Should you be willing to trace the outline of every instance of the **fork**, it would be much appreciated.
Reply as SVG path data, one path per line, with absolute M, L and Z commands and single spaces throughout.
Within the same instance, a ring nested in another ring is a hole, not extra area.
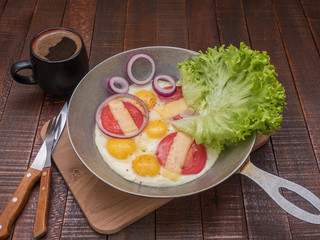
M 47 151 L 46 159 L 44 167 L 51 166 L 51 159 L 52 147 L 54 143 L 55 137 L 57 130 L 60 125 L 61 120 L 61 116 L 59 116 L 58 119 L 52 118 L 50 120 L 48 124 L 48 125 L 45 136 L 46 149 Z M 53 120 L 54 119 L 56 120 Z
M 47 230 L 47 224 L 49 205 L 50 194 L 51 180 L 52 171 L 51 164 L 51 157 L 52 151 L 56 138 L 56 134 L 58 130 L 61 126 L 61 118 L 60 114 L 58 118 L 53 118 L 49 121 L 45 135 L 46 154 L 46 158 L 44 166 L 42 170 L 42 174 L 40 182 L 40 188 L 39 192 L 37 209 L 34 224 L 34 237 L 38 238 L 46 234 Z

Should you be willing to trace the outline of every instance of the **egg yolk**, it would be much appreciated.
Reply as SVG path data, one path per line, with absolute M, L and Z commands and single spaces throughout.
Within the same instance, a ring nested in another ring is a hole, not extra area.
M 132 139 L 120 139 L 112 138 L 107 142 L 106 147 L 109 153 L 114 157 L 118 159 L 125 159 L 130 155 L 131 155 L 135 152 L 136 148 L 136 144 L 134 140 Z
M 160 170 L 160 166 L 157 159 L 154 156 L 146 154 L 145 155 L 141 155 L 136 158 L 132 163 L 132 168 L 137 175 L 145 177 L 148 176 L 152 177 L 156 176 L 159 172 Z
M 141 99 L 146 105 L 148 109 L 152 109 L 156 103 L 157 101 L 155 94 L 150 91 L 144 89 L 139 91 L 134 95 L 137 97 Z
M 149 121 L 145 131 L 146 131 L 147 136 L 151 138 L 160 138 L 164 136 L 167 132 L 167 127 L 166 123 L 160 120 L 157 120 L 153 121 Z

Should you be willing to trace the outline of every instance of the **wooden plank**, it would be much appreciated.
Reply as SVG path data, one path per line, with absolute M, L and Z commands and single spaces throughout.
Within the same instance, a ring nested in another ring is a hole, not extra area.
M 200 196 L 198 194 L 192 196 L 174 199 L 156 211 L 156 239 L 169 239 L 173 237 L 180 239 L 202 239 L 201 213 L 200 202 Z M 158 0 L 156 7 L 157 11 L 156 16 L 156 26 L 157 30 L 156 34 L 157 38 L 157 45 L 173 46 L 185 48 L 189 47 L 188 41 L 187 20 L 187 7 L 185 1 L 168 1 Z
M 135 223 L 133 227 L 130 227 L 123 231 L 117 235 L 118 234 L 112 235 L 111 239 L 112 238 L 118 238 L 122 236 L 125 236 L 130 233 L 130 229 L 132 229 L 136 228 L 139 223 Z M 73 222 L 75 221 L 69 222 L 72 220 L 68 220 L 68 223 L 64 225 L 66 225 L 66 231 L 68 231 L 68 226 L 72 225 L 73 226 L 74 226 Z M 105 12 L 103 11 L 103 7 L 102 6 L 97 7 L 105 14 Z M 152 227 L 149 232 L 151 232 L 154 236 L 154 231 L 152 231 Z M 68 214 L 69 215 L 65 217 L 65 221 L 67 221 L 67 217 L 70 215 Z M 141 225 L 141 228 L 144 228 L 145 225 Z M 72 233 L 69 237 L 73 237 Z M 116 8 L 118 5 L 114 4 Z M 112 31 L 114 30 L 113 28 L 114 26 L 112 27 Z M 143 235 L 146 236 L 148 236 L 148 234 Z M 77 237 L 79 234 L 80 233 L 77 233 Z M 98 12 L 97 14 L 97 19 L 98 17 Z M 101 53 L 101 48 L 100 50 L 100 55 Z M 83 235 L 84 237 L 87 235 Z M 107 6 L 106 4 L 105 6 Z M 100 56 L 99 54 L 98 56 Z M 77 227 L 79 227 L 78 225 Z M 65 235 L 64 233 L 63 235 Z M 81 235 L 80 237 L 82 237 Z
M 278 79 L 284 84 L 287 91 L 287 95 L 290 99 L 287 98 L 287 102 L 291 102 L 286 110 L 293 110 L 299 114 L 299 106 L 290 77 L 290 73 L 286 65 L 287 64 L 284 51 L 281 47 L 281 39 L 278 37 L 277 43 L 268 37 L 280 36 L 275 24 L 275 19 L 272 10 L 263 2 L 258 6 L 256 2 L 252 1 L 245 1 L 244 4 L 248 28 L 253 49 L 266 50 L 271 57 L 272 63 L 278 69 L 282 70 Z M 248 217 L 249 234 L 250 238 L 257 239 L 273 234 L 274 238 L 282 239 L 285 238 L 290 238 L 290 228 L 286 213 L 279 208 L 267 195 L 263 190 L 246 178 L 243 178 L 244 191 L 247 196 L 245 199 L 246 213 Z M 264 146 L 264 151 L 258 151 L 251 155 L 252 162 L 261 168 L 272 174 L 278 175 L 277 166 L 278 159 L 274 159 L 272 145 L 270 143 Z M 272 136 L 272 140 L 279 133 L 278 132 Z
M 134 48 L 144 47 L 149 46 L 156 45 L 156 29 L 157 31 L 156 24 L 156 1 L 148 1 L 130 0 L 127 4 L 127 14 L 125 28 L 126 28 L 125 33 L 124 46 L 124 50 L 128 50 Z
M 242 193 L 239 176 L 233 176 L 232 178 L 212 189 L 208 190 L 201 194 L 201 201 L 203 237 L 207 239 L 221 239 L 222 237 L 243 239 L 247 238 L 246 224 L 245 220 L 243 204 Z M 189 44 L 191 49 L 204 51 L 209 47 L 220 46 L 220 39 L 224 44 L 227 41 L 238 41 L 239 36 L 233 33 L 238 31 L 231 32 L 228 23 L 232 24 L 232 28 L 234 29 L 233 21 L 240 21 L 237 17 L 238 11 L 226 11 L 229 6 L 236 9 L 237 5 L 226 4 L 225 1 L 220 1 L 214 4 L 214 1 L 202 1 L 200 5 L 198 1 L 188 1 L 188 14 Z M 243 26 L 239 23 L 239 27 Z M 226 20 L 231 18 L 231 21 Z M 220 38 L 219 40 L 219 31 L 220 33 Z
M 308 21 L 308 24 L 310 28 L 310 30 L 313 36 L 313 38 L 316 44 L 318 52 L 320 53 L 320 23 L 319 25 L 320 19 L 320 1 L 308 0 L 301 0 L 302 8 L 303 6 L 304 13 Z
M 74 0 L 72 1 L 67 1 L 65 8 L 63 19 L 61 25 L 74 30 L 80 34 L 83 39 L 88 55 L 90 57 L 91 46 L 91 42 L 93 31 L 95 14 L 97 6 L 97 1 L 92 1 Z M 77 225 L 77 229 L 76 233 L 79 239 L 84 238 L 88 236 L 92 239 L 99 236 L 88 224 L 76 202 L 67 187 L 67 189 L 61 195 L 66 196 L 64 201 L 65 205 L 63 218 L 61 220 L 62 225 L 60 231 L 56 230 L 60 234 L 58 237 L 70 239 L 74 237 L 74 230 L 71 226 Z M 50 109 L 56 113 L 50 115 L 52 116 L 59 113 L 65 101 L 67 101 L 69 97 L 60 97 L 49 95 L 47 94 L 43 104 L 51 106 L 47 108 L 43 107 L 43 115 L 50 114 Z M 67 185 L 63 184 L 65 188 Z
M 205 234 L 209 237 L 218 239 L 225 235 L 229 238 L 233 238 L 246 239 L 248 234 L 247 232 L 246 223 L 244 212 L 242 193 L 240 178 L 239 176 L 232 176 L 229 180 L 206 192 L 202 196 L 202 202 L 203 222 Z M 247 38 L 245 25 L 243 20 L 242 9 L 239 1 L 218 1 L 216 4 L 216 8 L 217 30 L 220 35 L 219 39 L 221 44 L 233 44 L 238 47 L 239 42 L 243 41 Z M 235 28 L 234 22 L 238 23 Z
M 114 55 L 123 51 L 125 18 L 126 12 L 126 0 L 117 1 L 119 0 L 109 0 L 107 1 L 98 1 L 92 43 L 90 58 L 90 69 L 104 60 Z
M 30 1 L 24 1 L 14 0 L 6 2 L 5 8 L 2 14 L 0 24 L 0 49 L 5 50 L 0 52 L 0 121 L 3 114 L 5 105 L 11 88 L 12 83 L 12 79 L 9 71 L 10 67 L 14 62 L 19 60 L 20 55 L 32 16 L 36 0 Z
M 239 48 L 239 43 L 242 42 L 247 43 L 245 44 L 250 45 L 246 23 L 242 1 L 234 0 L 229 1 L 216 1 L 217 13 L 217 19 L 220 36 L 221 43 L 227 46 L 231 44 Z
M 203 225 L 203 234 L 205 239 L 220 239 L 224 238 L 231 239 L 247 239 L 248 236 L 247 231 L 243 205 L 242 193 L 239 176 L 233 176 L 213 189 L 208 190 L 201 194 L 202 219 Z
M 311 38 L 308 40 L 311 36 L 299 2 L 297 1 L 274 2 L 274 6 L 268 1 L 263 1 L 259 3 L 249 0 L 244 2 L 245 9 L 251 41 L 254 48 L 267 50 L 279 74 L 278 78 L 285 87 L 287 107 L 284 111 L 284 120 L 282 124 L 282 129 L 272 136 L 272 140 L 279 176 L 295 182 L 306 187 L 319 196 L 319 175 L 318 168 L 310 140 L 308 131 L 303 118 L 307 119 L 305 110 L 306 104 L 302 98 L 297 82 L 296 73 L 303 69 L 303 64 L 294 69 L 292 62 L 299 61 L 309 68 L 300 78 L 299 83 L 303 88 L 307 88 L 314 79 L 312 66 L 315 59 L 319 60 L 317 52 Z M 289 228 L 291 233 L 288 238 L 300 239 L 319 235 L 319 231 L 318 226 L 299 221 L 288 214 L 289 226 L 284 225 L 284 227 Z M 312 212 L 310 205 L 296 195 L 287 191 L 283 191 L 283 195 L 288 199 L 297 205 Z M 293 56 L 288 50 L 288 44 L 291 44 L 291 51 L 297 55 Z M 310 95 L 306 94 L 309 97 L 315 96 L 311 89 Z M 271 16 L 275 9 L 276 18 Z M 310 107 L 314 106 L 309 98 Z M 291 68 L 291 73 L 287 61 L 287 57 Z M 263 10 L 257 11 L 258 6 Z M 285 224 L 280 221 L 276 225 L 281 224 Z M 299 96 L 297 94 L 296 89 L 297 87 Z M 317 101 L 313 97 L 312 101 Z M 280 29 L 280 33 L 276 30 Z M 303 100 L 299 103 L 299 99 Z M 300 105 L 302 102 L 302 109 Z
M 155 1 L 138 1 L 132 0 L 127 2 L 126 15 L 125 24 L 122 26 L 125 26 L 123 50 L 127 50 L 140 47 L 151 46 L 156 44 L 156 38 L 155 5 Z M 128 237 L 134 239 L 153 239 L 155 234 L 155 213 L 153 212 L 140 220 L 119 232 L 109 236 L 108 239 L 127 239 Z M 136 231 L 136 229 L 140 229 L 140 231 Z M 147 223 L 148 228 L 145 227 Z
M 66 201 L 68 191 L 63 179 L 55 167 L 54 166 L 52 184 L 51 207 L 48 221 L 49 229 L 48 233 L 44 238 L 51 239 L 56 239 L 60 236 Z M 30 32 L 38 32 L 41 27 L 41 29 L 54 26 L 58 26 L 61 24 L 66 1 L 53 1 L 50 3 L 46 2 L 46 3 L 40 1 L 37 7 L 38 12 L 43 13 L 34 16 L 34 22 L 33 26 L 30 30 Z M 85 24 L 82 24 L 81 27 L 76 27 L 71 24 L 68 17 L 66 19 L 66 26 L 74 29 L 79 32 L 89 32 L 89 38 L 86 39 L 91 39 L 91 34 L 92 30 L 88 29 L 91 23 L 91 29 L 93 24 L 92 14 L 89 13 L 87 21 L 84 19 L 79 20 L 78 14 L 82 6 L 82 12 L 90 9 L 95 11 L 95 6 L 90 4 L 90 8 L 78 2 L 69 2 L 67 14 L 72 16 L 76 16 L 75 23 L 85 21 Z M 59 112 L 63 104 L 67 99 L 67 97 L 58 97 L 47 95 L 44 104 L 39 126 L 42 126 L 51 117 Z M 29 230 L 33 228 L 22 223 L 21 225 L 28 229 L 31 238 L 33 232 Z M 39 135 L 35 142 L 40 142 L 38 149 L 39 149 L 41 141 Z M 90 44 L 87 40 L 87 45 L 90 52 Z M 74 3 L 79 9 L 73 8 Z M 36 196 L 33 202 L 36 204 Z M 28 35 L 32 37 L 33 33 Z M 16 238 L 20 238 L 19 234 Z
M 156 8 L 157 10 L 157 43 L 158 45 L 179 47 L 188 48 L 188 38 L 187 27 L 186 10 L 185 1 L 181 0 L 172 1 L 168 0 L 158 0 Z
M 126 24 L 126 28 L 124 42 L 124 50 L 128 50 L 134 48 L 156 45 L 156 10 L 155 1 L 128 1 L 127 6 Z M 119 232 L 109 236 L 108 239 L 126 239 L 130 238 L 135 239 L 153 239 L 155 232 L 155 213 L 153 212 L 130 226 Z
M 93 67 L 102 61 L 118 53 L 123 51 L 124 39 L 124 31 L 126 11 L 126 1 L 124 0 L 120 1 L 116 0 L 111 0 L 107 1 L 98 1 L 94 30 L 94 33 L 92 41 L 92 46 L 90 58 L 90 64 L 91 68 Z M 134 231 L 136 227 L 140 228 L 143 227 L 144 222 L 145 217 L 140 221 L 115 234 L 111 235 L 107 239 L 124 239 L 128 236 L 134 236 Z M 117 15 L 117 18 L 113 17 Z
M 27 88 L 20 86 L 15 87 L 15 85 L 11 88 L 12 79 L 8 70 L 13 62 L 18 60 L 20 55 L 33 13 L 35 5 L 35 1 L 9 1 L 2 15 L 0 25 L 1 39 L 0 48 L 7 50 L 2 52 L 1 60 L 1 89 L 0 112 L 3 113 L 0 125 L 1 137 L 0 144 L 1 148 L 0 159 L 1 193 L 0 212 L 2 212 L 12 194 L 22 178 L 27 168 L 29 161 L 33 144 L 33 139 L 37 125 L 37 118 L 39 114 L 39 109 L 37 103 L 39 101 L 41 106 L 42 97 L 38 98 L 37 93 L 31 89 L 28 93 Z M 6 104 L 6 108 L 4 110 L 4 104 Z
M 216 205 L 217 214 L 215 218 L 208 218 L 209 223 L 213 221 L 213 227 L 207 227 L 209 231 L 214 233 L 217 239 L 218 238 L 224 235 L 223 231 L 226 231 L 230 238 L 235 238 L 244 239 L 248 237 L 247 226 L 245 215 L 245 210 L 243 204 L 244 199 L 246 196 L 242 196 L 241 182 L 239 176 L 232 176 L 228 181 L 216 187 L 216 193 L 214 197 Z M 232 44 L 238 47 L 241 41 L 248 42 L 247 30 L 245 25 L 242 6 L 241 5 L 241 1 L 220 1 L 216 3 L 217 24 L 219 31 L 221 44 L 228 45 Z
M 14 109 L 13 113 L 17 116 L 21 115 L 21 108 L 17 109 L 13 99 L 20 99 L 20 102 L 26 105 L 27 116 L 26 119 L 21 118 L 20 122 L 17 122 L 15 127 L 23 128 L 28 130 L 28 137 L 33 144 L 33 139 L 39 126 L 38 121 L 42 105 L 43 96 L 43 92 L 37 85 L 29 86 L 24 85 L 14 82 L 8 99 L 7 107 L 10 109 Z M 36 10 L 33 14 L 33 16 L 23 50 L 20 59 L 29 59 L 29 45 L 33 35 L 45 28 L 51 27 L 53 25 L 60 24 L 63 15 L 64 3 L 60 1 L 39 1 L 37 4 Z M 23 212 L 18 219 L 16 225 L 13 239 L 25 239 L 32 238 L 33 234 L 33 224 L 38 194 L 38 185 L 36 185 Z M 55 207 L 54 212 L 50 217 L 53 221 L 48 220 L 51 227 L 48 235 L 51 236 L 55 229 L 61 227 L 56 219 L 59 215 L 62 216 L 64 208 L 61 208 L 61 201 L 57 200 L 56 201 L 53 206 Z M 38 137 L 32 151 L 31 159 L 33 160 L 38 151 L 42 142 Z M 25 151 L 30 153 L 24 159 L 27 165 L 31 153 L 32 145 L 29 145 L 27 151 Z M 53 182 L 53 186 L 62 181 L 62 178 L 55 178 L 56 173 L 54 171 Z M 54 188 L 54 193 L 60 192 L 61 188 Z M 16 136 L 10 135 L 11 141 L 15 141 Z M 23 125 L 27 123 L 32 124 L 32 127 Z M 7 118 L 7 114 L 4 114 L 3 118 Z M 32 106 L 33 111 L 28 112 Z M 63 185 L 57 185 L 63 188 Z
M 66 8 L 63 19 L 62 26 L 72 29 L 79 33 L 83 39 L 87 52 L 90 57 L 91 44 L 95 15 L 97 4 L 97 0 L 86 1 L 84 0 L 73 0 L 67 2 Z
M 249 239 L 290 239 L 290 228 L 286 214 L 261 188 L 252 181 L 245 177 L 241 177 L 242 183 L 244 204 L 247 223 L 248 233 Z M 271 142 L 269 142 L 257 151 L 251 154 L 251 158 L 255 165 L 267 172 L 277 175 L 277 170 L 275 164 L 275 160 L 273 155 Z
M 0 3 L 0 20 L 1 18 L 1 17 L 7 2 L 7 0 L 1 0 Z
M 310 136 L 318 163 L 319 165 L 319 124 L 318 120 L 320 116 L 319 105 L 315 103 L 319 101 L 320 97 L 317 90 L 319 85 L 315 79 L 317 79 L 320 73 L 320 60 L 310 32 L 308 28 L 308 25 L 303 13 L 301 6 L 298 1 L 292 1 L 285 3 L 275 3 L 274 7 L 277 15 L 279 27 L 282 34 L 283 39 L 289 59 L 290 66 L 292 70 L 293 77 L 300 100 L 305 119 L 309 127 L 309 132 Z M 295 35 L 294 39 L 291 37 Z
M 286 215 L 282 213 L 278 214 L 279 209 L 270 198 L 266 197 L 266 194 L 253 183 L 244 178 L 240 178 L 242 179 L 243 198 L 248 231 L 249 239 L 262 239 L 270 233 L 270 229 L 266 228 L 267 224 L 264 223 L 268 221 L 274 230 L 274 238 L 281 238 L 289 233 L 288 227 L 286 221 Z M 247 23 L 246 23 L 245 19 L 243 6 L 241 1 L 219 1 L 217 4 L 217 14 L 218 24 L 222 42 L 227 45 L 232 44 L 238 47 L 240 42 L 250 43 L 248 34 L 248 30 L 246 26 L 248 23 L 255 25 L 257 19 L 252 19 Z M 258 153 L 252 154 L 252 161 L 262 168 L 269 169 L 270 172 L 277 174 L 276 167 L 271 145 L 267 145 L 262 150 L 258 150 Z M 269 161 L 264 161 L 260 162 L 258 156 L 263 158 L 261 159 L 269 159 Z M 282 225 L 277 225 L 278 222 L 285 223 Z M 256 8 L 263 11 L 263 7 Z M 241 237 L 245 238 L 245 234 Z
M 292 159 L 292 161 L 285 161 L 281 167 L 287 171 L 292 170 L 301 174 L 292 174 L 290 178 L 307 187 L 318 196 L 320 196 L 319 189 L 319 170 L 315 162 L 314 153 L 319 165 L 319 108 L 317 103 L 319 100 L 319 96 L 317 92 L 318 84 L 314 81 L 319 75 L 319 57 L 310 32 L 300 4 L 297 0 L 284 3 L 274 3 L 274 7 L 277 17 L 278 23 L 283 39 L 296 87 L 300 100 L 309 132 L 307 137 L 301 137 L 295 141 L 290 139 L 294 148 L 292 152 L 282 148 L 280 153 L 286 153 L 286 158 Z M 298 239 L 300 238 L 311 239 L 319 235 L 319 228 L 314 225 L 305 223 L 293 218 L 289 218 L 293 237 Z M 293 198 L 298 206 L 303 207 L 310 211 L 314 210 L 303 201 L 292 194 L 288 193 L 291 199 Z M 300 153 L 299 164 L 292 166 L 292 162 Z M 310 145 L 310 141 L 309 136 L 313 146 Z
M 187 197 L 177 198 L 168 203 L 157 210 L 156 211 L 156 239 L 171 239 L 174 235 L 174 238 L 181 239 L 203 239 L 202 233 L 201 218 L 200 198 L 199 194 Z
M 119 240 L 134 239 L 145 240 L 154 239 L 155 219 L 155 212 L 152 212 L 145 217 L 139 220 L 121 231 L 115 234 L 108 235 L 108 240 Z
M 96 233 L 89 225 L 86 219 L 78 205 L 79 204 L 75 204 L 75 200 L 72 195 L 70 191 L 68 193 L 66 208 L 65 216 L 63 224 L 63 231 L 59 239 L 64 239 L 69 240 L 76 239 L 74 240 L 83 239 L 106 239 L 106 236 L 101 234 Z
M 169 14 L 171 19 L 171 17 L 178 12 L 173 13 L 177 8 L 179 9 L 178 13 L 178 17 L 174 17 L 174 21 L 179 21 L 181 14 L 184 15 L 183 5 L 174 5 L 172 12 L 168 12 L 164 7 L 168 8 L 168 2 L 160 2 L 155 6 L 153 1 L 146 1 L 142 3 L 141 1 L 130 1 L 128 4 L 125 42 L 124 46 L 125 50 L 138 47 L 154 45 L 176 45 L 186 47 L 186 38 L 182 39 L 174 36 L 176 29 L 172 27 L 175 24 L 179 24 L 180 27 L 180 23 L 174 22 L 175 23 L 164 22 L 164 18 L 167 21 L 169 17 L 163 14 Z M 174 222 L 173 218 L 167 216 L 165 217 L 166 221 L 159 221 L 166 212 L 162 212 L 161 209 L 157 211 L 156 218 L 157 226 L 156 224 L 157 237 L 165 237 L 161 234 L 168 236 L 177 235 L 183 237 L 185 233 L 178 229 L 182 228 L 181 219 L 183 219 L 187 208 L 183 207 L 184 208 L 178 208 L 178 215 L 176 210 L 175 214 L 180 216 L 177 226 L 179 228 L 170 229 L 174 232 L 168 232 L 167 226 Z M 151 237 L 155 234 L 153 228 L 148 228 L 146 235 Z M 164 39 L 161 34 L 165 32 L 173 37 L 171 37 Z M 185 206 L 184 202 L 179 201 L 179 206 Z M 116 237 L 123 235 L 123 231 L 118 234 L 115 234 Z M 170 202 L 166 207 L 172 207 Z M 141 238 L 141 235 L 137 235 L 137 238 Z M 156 9 L 158 10 L 153 12 L 152 9 Z M 152 19 L 157 19 L 157 21 L 153 21 Z M 191 233 L 193 228 L 189 229 Z M 176 42 L 181 39 L 181 42 Z M 167 41 L 168 38 L 171 42 Z M 177 220 L 177 216 L 174 220 Z
M 199 4 L 199 1 L 193 0 L 187 0 L 187 12 L 188 32 L 189 46 L 191 50 L 197 51 L 201 50 L 202 52 L 206 51 L 208 47 L 214 47 L 220 45 L 219 38 L 219 34 L 216 19 L 215 6 L 214 1 L 210 0 L 202 0 Z
M 30 101 L 25 101 L 28 97 L 16 95 L 16 98 L 11 98 L 15 93 L 15 89 L 12 89 L 8 100 L 6 109 L 11 109 L 5 111 L 1 123 L 0 121 L 1 136 L 0 145 L 2 150 L 0 154 L 1 164 L 0 168 L 1 176 L 1 207 L 0 211 L 1 213 L 9 200 L 18 184 L 21 180 L 27 168 L 29 161 L 33 144 L 33 139 L 37 126 L 37 118 L 39 111 L 37 104 L 32 105 L 28 104 L 33 101 L 42 101 L 42 98 L 38 99 L 37 98 L 31 99 L 29 98 Z M 33 204 L 29 201 L 22 215 L 29 211 Z M 23 221 L 21 215 L 17 222 L 17 223 Z M 34 93 L 36 97 L 36 92 L 29 91 L 31 94 Z M 20 94 L 24 93 L 23 89 Z M 26 217 L 30 219 L 32 218 Z

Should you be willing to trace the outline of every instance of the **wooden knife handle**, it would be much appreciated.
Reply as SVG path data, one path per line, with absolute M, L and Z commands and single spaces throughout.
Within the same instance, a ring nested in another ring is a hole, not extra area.
M 51 180 L 52 168 L 50 167 L 44 167 L 42 173 L 40 183 L 39 195 L 38 199 L 37 208 L 34 224 L 34 237 L 37 238 L 41 237 L 46 234 L 47 230 L 47 223 L 49 207 L 50 193 Z
M 41 175 L 41 171 L 35 169 L 29 168 L 25 174 L 19 185 L 14 193 L 5 209 L 0 217 L 0 239 L 6 239 L 10 234 L 10 230 L 12 225 L 22 210 L 34 185 L 39 179 Z

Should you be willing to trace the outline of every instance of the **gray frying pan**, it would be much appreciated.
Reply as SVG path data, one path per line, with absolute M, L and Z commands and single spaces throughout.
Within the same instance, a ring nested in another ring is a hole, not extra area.
M 131 56 L 138 53 L 144 53 L 150 55 L 154 60 L 156 64 L 156 71 L 155 75 L 162 74 L 167 74 L 173 76 L 177 81 L 180 75 L 177 69 L 177 64 L 199 53 L 181 48 L 167 47 L 145 47 L 124 52 L 116 55 L 102 62 L 93 69 L 84 77 L 75 90 L 70 101 L 67 127 L 70 140 L 75 151 L 79 158 L 88 169 L 101 180 L 115 188 L 128 193 L 146 197 L 163 198 L 169 198 L 185 196 L 201 192 L 217 185 L 225 180 L 236 172 L 245 175 L 254 181 L 267 192 L 270 196 L 279 206 L 292 215 L 304 221 L 316 224 L 320 224 L 320 215 L 310 213 L 298 207 L 287 200 L 280 194 L 279 189 L 283 187 L 297 193 L 311 203 L 320 213 L 320 199 L 308 190 L 294 183 L 268 173 L 254 166 L 249 160 L 249 156 L 255 141 L 255 134 L 236 146 L 225 149 L 220 155 L 217 161 L 212 168 L 199 178 L 193 181 L 180 186 L 162 188 L 143 186 L 126 180 L 111 170 L 100 155 L 95 145 L 94 140 L 95 112 L 100 102 L 104 99 L 109 96 L 103 80 L 107 77 L 114 76 L 121 76 L 126 78 L 126 63 Z

